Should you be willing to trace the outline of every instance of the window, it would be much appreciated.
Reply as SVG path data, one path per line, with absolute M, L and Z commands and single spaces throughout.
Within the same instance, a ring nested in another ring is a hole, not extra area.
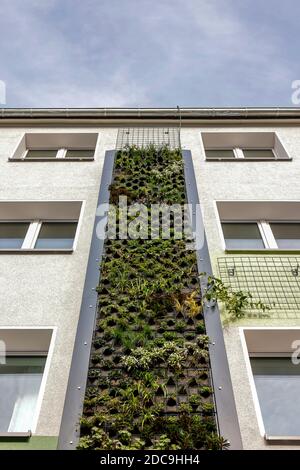
M 61 249 L 63 248 L 68 249 L 72 248 L 77 227 L 77 223 L 73 222 L 43 222 L 40 229 L 35 246 L 35 248 L 44 249 L 53 249 L 57 248 Z
M 259 159 L 266 160 L 271 159 L 275 160 L 275 155 L 272 149 L 242 149 L 243 155 L 245 159 L 254 159 L 252 160 Z
M 300 223 L 271 223 L 270 225 L 277 244 L 278 248 L 285 249 L 293 249 L 300 250 Z
M 250 359 L 252 371 L 266 434 L 270 436 L 300 436 L 300 407 L 299 403 L 300 387 L 300 366 L 293 364 L 290 357 L 252 357 Z
M 82 208 L 82 201 L 0 201 L 0 251 L 36 251 L 40 250 L 61 251 L 72 252 L 76 236 L 78 224 Z
M 273 327 L 269 328 L 263 327 L 244 327 L 240 328 L 243 348 L 254 402 L 254 406 L 258 420 L 258 428 L 267 441 L 295 441 L 300 439 L 300 407 L 299 403 L 300 387 L 300 364 L 292 360 L 296 351 L 295 359 L 299 359 L 298 349 L 300 330 L 296 327 Z
M 94 150 L 90 149 L 71 149 L 59 148 L 61 149 L 50 150 L 46 149 L 36 150 L 29 149 L 24 155 L 25 160 L 54 160 L 58 159 L 81 160 L 92 160 L 94 157 Z
M 0 432 L 29 432 L 32 428 L 33 420 L 36 408 L 37 400 L 42 380 L 46 358 L 45 356 L 11 356 L 6 358 L 6 364 L 0 364 Z
M 32 221 L 30 222 L 0 222 L 0 250 L 31 250 L 36 249 L 41 250 L 45 249 L 54 250 L 71 250 L 73 246 L 75 236 L 77 227 L 77 221 L 66 222 L 64 221 Z
M 239 148 L 225 149 L 219 148 L 221 149 L 209 149 L 205 151 L 207 160 L 232 160 L 236 159 L 257 160 L 272 160 L 276 159 L 273 149 L 265 149 L 261 148 L 255 149 L 243 149 Z
M 275 132 L 205 132 L 201 133 L 202 141 L 207 161 L 221 161 L 225 160 L 234 161 L 250 161 L 291 160 L 278 136 Z
M 74 149 L 70 149 L 66 151 L 65 158 L 68 159 L 93 159 L 94 155 L 94 150 L 90 150 Z
M 256 222 L 222 222 L 222 228 L 225 241 L 226 249 L 231 250 L 273 249 L 300 250 L 300 222 L 288 223 L 290 222 L 270 222 L 261 220 Z
M 17 222 L 10 222 L 8 223 L 0 222 L 0 249 L 21 249 L 27 232 L 29 227 L 29 223 Z
M 21 138 L 9 161 L 64 161 L 86 161 L 93 160 L 98 140 L 98 133 L 83 132 L 63 133 L 25 133 Z
M 206 159 L 209 160 L 219 160 L 236 159 L 235 154 L 233 149 L 209 149 L 211 150 L 206 150 Z
M 43 149 L 39 150 L 28 150 L 25 156 L 26 159 L 55 159 L 57 154 L 57 150 L 48 150 Z
M 264 249 L 264 244 L 257 223 L 222 223 L 223 233 L 227 249 Z
M 29 437 L 28 432 L 35 433 L 38 422 L 42 398 L 47 389 L 46 384 L 47 376 L 53 351 L 53 346 L 55 338 L 55 333 L 53 328 L 37 328 L 33 327 L 29 328 L 0 327 L 0 403 L 0 437 L 6 436 L 10 433 L 26 433 L 26 437 Z

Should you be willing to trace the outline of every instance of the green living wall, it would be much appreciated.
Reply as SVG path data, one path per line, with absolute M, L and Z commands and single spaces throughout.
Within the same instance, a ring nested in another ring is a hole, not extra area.
M 217 432 L 215 411 L 209 365 L 208 340 L 202 313 L 195 251 L 186 250 L 186 239 L 176 239 L 176 220 L 173 219 L 170 239 L 150 238 L 150 225 L 147 239 L 106 239 L 100 279 L 98 318 L 94 335 L 81 429 L 80 449 L 223 449 L 227 443 Z M 180 150 L 129 147 L 117 152 L 112 184 L 110 190 L 110 201 L 117 215 L 117 236 L 122 227 L 118 206 L 119 196 L 127 196 L 129 203 L 143 203 L 149 208 L 145 218 L 150 217 L 150 205 L 159 203 L 183 205 L 186 201 L 183 161 Z

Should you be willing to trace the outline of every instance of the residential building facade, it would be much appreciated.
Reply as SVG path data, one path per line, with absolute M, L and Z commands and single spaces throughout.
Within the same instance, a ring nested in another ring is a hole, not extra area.
M 0 120 L 0 284 L 1 301 L 0 338 L 4 360 L 0 362 L 0 449 L 76 449 L 91 343 L 91 335 L 97 304 L 95 277 L 99 276 L 102 246 L 96 235 L 97 206 L 107 203 L 114 152 L 125 145 L 145 146 L 151 144 L 178 147 L 190 154 L 195 182 L 195 192 L 200 204 L 212 273 L 234 291 L 251 292 L 254 302 L 260 301 L 270 308 L 263 312 L 249 306 L 242 318 L 228 323 L 225 308 L 220 304 L 220 316 L 225 322 L 222 332 L 214 336 L 213 325 L 208 330 L 213 348 L 224 341 L 229 370 L 227 379 L 213 364 L 213 379 L 221 430 L 230 430 L 232 448 L 255 449 L 300 449 L 299 413 L 300 369 L 298 353 L 300 345 L 300 184 L 300 111 L 294 108 L 222 109 L 3 109 Z M 228 399 L 237 416 L 226 415 Z M 191 181 L 186 173 L 187 190 Z

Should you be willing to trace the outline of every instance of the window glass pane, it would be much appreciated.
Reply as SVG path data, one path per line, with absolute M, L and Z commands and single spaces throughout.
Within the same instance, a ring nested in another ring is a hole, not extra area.
M 24 357 L 6 357 L 6 364 L 0 364 L 0 432 L 26 432 L 31 430 L 35 409 L 44 369 L 46 357 Z
M 222 223 L 222 227 L 227 249 L 259 249 L 264 248 L 264 246 L 260 233 L 259 229 L 256 223 Z
M 72 248 L 76 230 L 77 224 L 76 222 L 43 222 L 35 247 L 36 248 L 55 249 L 53 248 L 62 249 Z
M 300 249 L 300 223 L 271 223 L 270 225 L 277 243 L 278 247 L 284 249 Z
M 255 159 L 274 159 L 275 157 L 272 149 L 243 149 L 244 157 L 244 158 Z
M 65 158 L 73 158 L 78 159 L 93 158 L 94 156 L 94 150 L 87 150 L 81 149 L 79 150 L 67 150 Z
M 218 149 L 216 150 L 207 150 L 205 151 L 206 155 L 206 159 L 233 159 L 235 158 L 234 154 L 233 149 Z
M 300 366 L 292 363 L 291 358 L 251 358 L 251 364 L 258 397 L 265 428 L 268 435 L 279 436 L 300 436 L 300 405 L 299 401 L 300 391 Z
M 25 158 L 28 159 L 36 159 L 34 158 L 41 159 L 55 159 L 57 154 L 57 150 L 48 150 L 45 149 L 41 150 L 28 150 L 28 151 Z
M 6 223 L 2 222 L 4 223 L 0 223 L 0 249 L 21 248 L 26 234 L 29 227 L 29 223 Z

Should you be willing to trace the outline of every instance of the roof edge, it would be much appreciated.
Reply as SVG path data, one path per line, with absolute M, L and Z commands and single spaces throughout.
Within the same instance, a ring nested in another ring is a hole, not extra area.
M 0 108 L 0 119 L 71 119 L 76 118 L 85 119 L 156 119 L 180 119 L 184 120 L 203 119 L 296 119 L 300 119 L 300 108 L 292 107 L 272 107 L 218 108 L 182 108 L 179 107 L 175 108 Z

